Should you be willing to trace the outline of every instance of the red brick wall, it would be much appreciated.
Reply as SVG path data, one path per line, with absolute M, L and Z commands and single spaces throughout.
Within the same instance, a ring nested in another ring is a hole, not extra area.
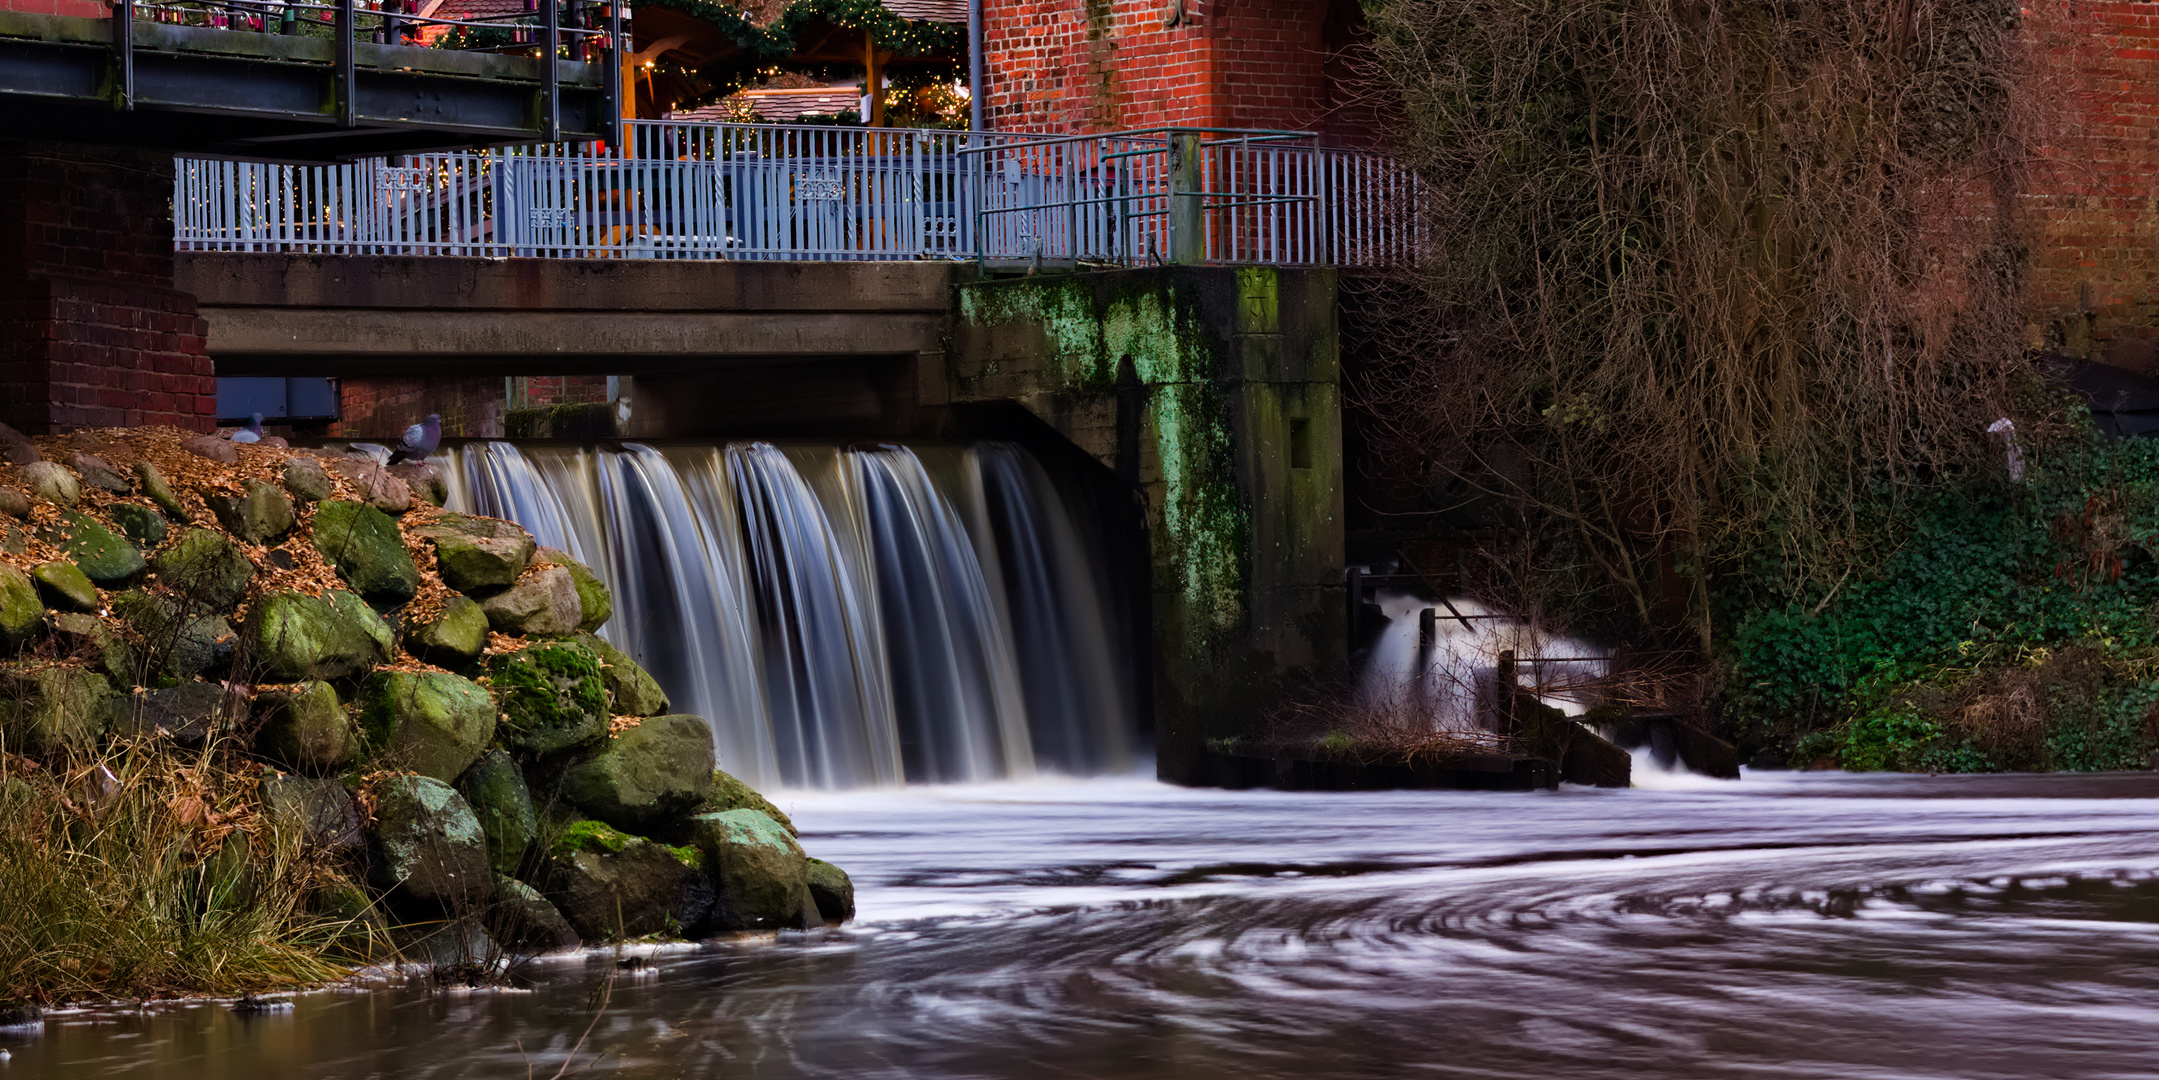
M 331 429 L 334 437 L 393 440 L 428 413 L 441 414 L 443 435 L 462 437 L 499 437 L 503 432 L 505 391 L 504 378 L 480 376 L 445 378 L 345 378 L 340 380 L 341 418 Z
M 1359 135 L 1365 122 L 1350 113 L 1341 65 L 1328 62 L 1363 23 L 1357 0 L 1184 0 L 1180 23 L 1165 26 L 1166 0 L 984 0 L 986 83 L 984 105 L 986 124 L 1000 130 L 1071 132 L 1143 128 L 1168 125 L 1315 130 Z
M 533 408 L 569 404 L 601 404 L 607 401 L 607 376 L 540 376 L 523 378 L 524 399 L 521 407 Z
M 173 290 L 172 224 L 169 211 L 173 172 L 170 155 L 25 143 L 0 143 L 0 420 L 28 432 L 51 432 L 75 427 L 167 424 L 207 431 L 215 412 L 215 380 L 204 342 L 205 327 L 192 296 Z

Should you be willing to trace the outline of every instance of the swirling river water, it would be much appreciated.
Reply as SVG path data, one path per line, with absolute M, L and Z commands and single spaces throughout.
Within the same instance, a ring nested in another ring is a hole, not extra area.
M 1181 790 L 1138 778 L 786 796 L 809 849 L 855 874 L 862 920 L 848 929 L 664 950 L 627 975 L 610 953 L 533 963 L 526 991 L 454 993 L 383 983 L 297 996 L 290 1010 L 246 1017 L 217 1002 L 53 1014 L 40 1032 L 0 1031 L 0 1076 L 337 1077 L 1386 1077 L 2159 1078 L 2159 775 L 1945 777 L 1752 774 L 1737 784 L 1673 779 L 1664 790 L 1331 794 Z

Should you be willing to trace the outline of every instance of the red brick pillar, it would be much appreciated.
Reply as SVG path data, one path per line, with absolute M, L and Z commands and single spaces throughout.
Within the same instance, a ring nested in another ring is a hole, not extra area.
M 52 144 L 0 142 L 0 421 L 34 434 L 87 426 L 172 425 L 206 431 L 214 422 L 216 382 L 194 296 L 173 289 L 172 155 Z

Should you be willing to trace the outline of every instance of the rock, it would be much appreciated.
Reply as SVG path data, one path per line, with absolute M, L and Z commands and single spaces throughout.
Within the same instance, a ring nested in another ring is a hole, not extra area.
M 29 516 L 32 505 L 30 498 L 25 492 L 9 487 L 0 489 L 0 514 L 23 520 Z
M 88 612 L 98 609 L 98 590 L 75 564 L 60 559 L 40 564 L 32 569 L 32 577 L 47 605 L 61 611 Z
M 576 932 L 556 908 L 537 890 L 514 878 L 498 875 L 495 880 L 496 890 L 494 902 L 486 920 L 496 939 L 516 948 L 544 951 L 576 947 L 580 942 Z
M 0 1028 L 21 1028 L 42 1027 L 44 1014 L 38 1005 L 27 1002 L 9 1002 L 0 1005 Z
M 372 883 L 383 892 L 395 889 L 404 897 L 457 910 L 469 910 L 492 894 L 494 878 L 488 864 L 485 835 L 471 809 L 452 787 L 429 776 L 393 775 L 374 786 L 375 809 L 374 831 L 370 838 Z
M 95 520 L 78 512 L 70 512 L 58 527 L 40 530 L 40 538 L 61 547 L 89 579 L 101 588 L 122 589 L 130 587 L 138 581 L 148 568 L 143 556 L 133 545 Z
M 0 664 L 0 731 L 10 752 L 45 755 L 66 752 L 86 753 L 93 750 L 111 722 L 115 693 L 105 678 L 82 666 L 47 664 Z
M 155 569 L 160 582 L 206 610 L 227 611 L 234 609 L 246 596 L 257 569 L 241 549 L 222 533 L 212 529 L 190 528 L 184 531 L 173 546 L 160 553 L 155 560 Z
M 297 521 L 291 501 L 280 488 L 261 481 L 248 481 L 243 495 L 236 498 L 207 488 L 199 492 L 226 531 L 242 541 L 253 544 L 269 544 L 291 531 Z
M 666 694 L 649 673 L 614 646 L 590 633 L 581 633 L 573 639 L 587 648 L 598 658 L 602 666 L 602 675 L 609 691 L 614 715 L 651 716 L 665 713 L 670 705 Z
M 330 684 L 311 680 L 286 689 L 263 692 L 258 699 L 261 713 L 265 718 L 255 740 L 259 752 L 270 760 L 305 774 L 325 774 L 337 771 L 353 759 L 358 748 L 358 734 Z
M 542 560 L 564 568 L 570 572 L 580 599 L 580 620 L 578 629 L 587 633 L 594 632 L 611 618 L 613 606 L 610 590 L 585 565 L 558 549 L 545 547 L 538 554 Z
M 41 627 L 45 608 L 31 577 L 10 564 L 0 562 L 0 654 L 11 654 L 31 642 Z
M 0 424 L 0 459 L 9 464 L 26 465 L 43 461 L 42 456 L 33 442 L 17 430 L 5 424 Z
M 189 517 L 181 501 L 158 469 L 148 461 L 137 462 L 134 470 L 144 494 L 169 518 L 179 521 L 186 521 Z
M 508 586 L 515 582 L 535 553 L 536 543 L 523 527 L 508 521 L 447 513 L 414 530 L 415 534 L 433 541 L 437 568 L 445 584 L 460 592 L 469 593 Z
M 448 486 L 440 471 L 434 465 L 424 462 L 408 462 L 386 467 L 387 472 L 405 483 L 412 496 L 422 499 L 438 507 L 447 504 Z
M 479 759 L 495 736 L 497 720 L 495 705 L 487 690 L 462 677 L 445 673 L 377 672 L 362 691 L 362 725 L 378 767 L 413 771 L 445 782 L 452 781 Z
M 481 601 L 492 627 L 504 633 L 529 636 L 565 635 L 576 632 L 581 626 L 581 604 L 572 575 L 562 566 L 551 566 L 527 574 L 515 584 Z
M 327 884 L 319 886 L 308 897 L 308 910 L 335 924 L 330 930 L 334 947 L 347 956 L 362 960 L 372 959 L 378 955 L 381 943 L 388 937 L 388 924 L 376 900 L 366 889 L 343 879 L 333 879 Z
M 18 556 L 24 555 L 27 551 L 27 534 L 11 526 L 0 526 L 0 553 Z
M 262 805 L 274 825 L 300 830 L 310 846 L 336 854 L 358 851 L 366 842 L 363 820 L 356 802 L 342 781 L 335 778 L 313 779 L 289 775 L 272 775 L 261 782 Z
M 406 648 L 416 656 L 444 667 L 462 667 L 475 661 L 486 648 L 489 625 L 485 612 L 477 602 L 462 595 L 451 599 L 433 619 L 407 623 L 404 638 Z
M 183 450 L 209 460 L 225 464 L 236 464 L 239 459 L 238 451 L 234 445 L 228 441 L 212 435 L 204 435 L 187 438 L 180 443 Z
M 805 907 L 810 904 L 807 857 L 794 837 L 772 819 L 757 811 L 744 809 L 696 815 L 687 824 L 691 844 L 704 854 L 717 891 L 713 917 L 714 928 L 722 930 L 764 930 L 801 927 L 805 920 Z
M 117 495 L 132 494 L 133 486 L 129 480 L 102 458 L 92 453 L 77 451 L 66 455 L 66 464 L 75 471 L 83 482 Z
M 394 640 L 386 623 L 355 594 L 334 591 L 318 599 L 294 592 L 279 592 L 265 597 L 252 606 L 245 632 L 252 659 L 261 666 L 260 680 L 270 682 L 293 682 L 308 679 L 330 679 L 362 674 L 391 658 Z
M 135 652 L 122 636 L 111 631 L 104 621 L 93 615 L 80 613 L 62 613 L 54 616 L 54 631 L 64 655 L 81 661 L 116 680 L 123 686 L 134 686 L 143 673 L 137 669 Z
M 757 810 L 778 823 L 793 836 L 799 836 L 798 831 L 787 816 L 761 794 L 739 779 L 717 768 L 713 774 L 710 792 L 698 809 L 699 814 L 739 809 Z
M 702 923 L 711 909 L 714 891 L 705 871 L 704 858 L 695 848 L 674 848 L 620 832 L 596 820 L 573 823 L 551 847 L 543 871 L 543 892 L 583 940 L 591 942 L 626 939 L 659 932 L 681 933 Z
M 77 478 L 61 465 L 47 461 L 37 461 L 20 467 L 19 474 L 21 482 L 34 498 L 71 508 L 79 504 L 80 488 Z
M 295 498 L 310 502 L 319 502 L 330 498 L 333 493 L 332 481 L 317 460 L 305 457 L 294 457 L 285 462 L 281 471 L 281 480 L 286 490 Z
M 355 485 L 364 501 L 378 509 L 393 515 L 402 515 L 410 509 L 410 491 L 406 484 L 372 461 L 360 458 L 342 458 L 333 462 L 333 467 Z
M 395 521 L 379 509 L 362 503 L 332 500 L 320 503 L 313 520 L 313 543 L 323 556 L 337 566 L 342 577 L 363 597 L 382 606 L 400 604 L 414 597 L 421 577 Z
M 538 834 L 538 818 L 526 783 L 515 761 L 503 750 L 497 749 L 487 754 L 461 777 L 457 784 L 459 791 L 473 809 L 487 835 L 491 863 L 499 873 L 513 874 L 521 867 L 527 850 Z
M 117 503 L 107 508 L 108 516 L 126 538 L 140 550 L 146 551 L 154 549 L 164 542 L 169 532 L 164 517 L 155 510 L 133 503 Z
M 430 920 L 392 928 L 390 936 L 401 962 L 426 966 L 432 979 L 441 984 L 477 987 L 490 984 L 505 955 L 500 946 L 476 917 L 463 917 L 446 922 Z
M 597 658 L 582 647 L 570 642 L 548 642 L 488 658 L 486 672 L 502 716 L 500 735 L 504 744 L 517 753 L 533 755 L 554 753 L 593 742 L 605 736 L 609 720 L 607 693 Z
M 171 687 L 138 693 L 129 701 L 122 701 L 123 710 L 110 729 L 112 734 L 159 736 L 191 748 L 206 745 L 213 733 L 224 696 L 223 687 L 209 682 L 191 681 Z
M 188 606 L 167 596 L 131 591 L 112 598 L 112 612 L 129 624 L 140 638 L 151 673 L 159 673 L 182 680 L 229 664 L 235 653 L 238 637 L 222 615 L 188 615 Z
M 694 809 L 710 791 L 715 765 L 711 726 L 700 717 L 678 714 L 650 718 L 606 741 L 596 755 L 569 768 L 563 776 L 563 794 L 571 804 L 592 817 L 622 829 L 647 832 Z
M 837 866 L 814 858 L 808 858 L 807 863 L 808 890 L 822 920 L 834 924 L 851 921 L 856 915 L 853 884 L 847 874 Z

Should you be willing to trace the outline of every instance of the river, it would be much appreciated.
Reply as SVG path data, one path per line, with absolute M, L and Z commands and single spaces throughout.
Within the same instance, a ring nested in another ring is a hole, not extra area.
M 555 1076 L 589 1027 L 565 1075 L 619 1077 L 1390 1077 L 2159 1078 L 2159 775 L 1931 777 L 1754 773 L 1738 784 L 1665 777 L 1661 789 L 1339 795 L 1181 790 L 1136 777 L 783 796 L 810 849 L 855 874 L 862 919 L 846 930 L 658 951 L 647 970 L 622 973 L 611 954 L 535 962 L 528 991 L 433 993 L 415 985 L 375 985 L 298 996 L 290 1010 L 246 1017 L 214 1002 L 52 1014 L 42 1033 L 0 1032 L 11 1055 L 0 1077 L 318 1078 Z

